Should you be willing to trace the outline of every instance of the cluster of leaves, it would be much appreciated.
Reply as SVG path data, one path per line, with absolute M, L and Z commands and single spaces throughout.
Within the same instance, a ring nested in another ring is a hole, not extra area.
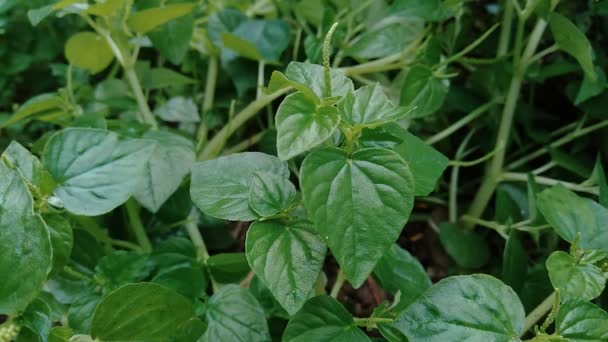
M 24 2 L 0 1 L 0 44 L 0 57 L 9 67 L 0 71 L 0 127 L 0 341 L 371 341 L 608 341 L 608 185 L 602 162 L 608 120 L 602 106 L 608 94 L 604 67 L 608 61 L 601 47 L 607 32 L 608 1 L 510 0 L 484 5 L 458 0 L 324 0 L 302 1 L 74 0 Z M 430 278 L 437 260 L 420 260 L 404 247 L 405 225 L 422 227 L 431 251 L 451 261 Z M 353 289 L 377 288 L 387 296 L 361 318 L 354 300 L 339 295 L 347 281 Z M 23 102 L 16 93 L 40 69 L 52 76 L 26 90 L 36 95 Z M 28 45 L 10 38 L 17 32 L 27 32 Z M 480 151 L 482 156 L 472 161 L 462 160 Z M 52 28 L 53 39 L 41 38 Z

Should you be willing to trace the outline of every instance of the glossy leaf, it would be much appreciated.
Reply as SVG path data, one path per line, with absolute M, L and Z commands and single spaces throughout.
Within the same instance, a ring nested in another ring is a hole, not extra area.
M 267 172 L 256 172 L 251 181 L 249 196 L 249 204 L 254 211 L 262 217 L 268 217 L 278 213 L 282 210 L 287 209 L 294 205 L 297 193 L 294 185 L 286 178 Z
M 288 313 L 293 314 L 298 311 L 309 297 L 318 278 L 325 259 L 326 249 L 325 242 L 315 233 L 313 225 L 305 221 L 291 221 L 285 222 L 273 221 L 255 222 L 249 229 L 247 234 L 246 247 L 247 258 L 256 275 L 263 281 L 281 305 L 286 309 Z
M 413 206 L 414 182 L 408 166 L 397 154 L 389 150 L 373 148 L 356 151 L 350 156 L 338 149 L 328 148 L 312 152 L 304 161 L 301 169 L 300 180 L 305 205 L 310 216 L 314 220 L 317 231 L 323 237 L 353 286 L 357 288 L 364 282 L 382 256 L 396 240 L 408 219 Z
M 393 325 L 413 341 L 441 342 L 446 341 L 486 341 L 507 342 L 518 341 L 520 336 L 523 331 L 525 314 L 524 309 L 515 292 L 510 288 L 491 276 L 476 274 L 478 275 L 457 276 L 446 278 L 435 285 L 400 314 Z
M 272 173 L 284 178 L 289 178 L 289 171 L 285 163 L 281 161 L 276 157 L 256 152 L 244 152 L 194 164 L 192 169 L 191 196 L 197 207 L 207 215 L 228 220 L 234 220 L 249 221 L 257 219 L 258 215 L 249 207 L 249 194 L 251 181 L 257 171 Z
M 558 251 L 551 254 L 547 260 L 546 264 L 553 287 L 560 289 L 560 295 L 564 298 L 578 297 L 588 300 L 594 299 L 602 293 L 606 282 L 601 269 L 591 264 L 579 263 L 571 256 L 564 252 Z
M 559 48 L 576 58 L 579 63 L 588 77 L 594 81 L 597 77 L 593 64 L 593 51 L 590 43 L 586 36 L 567 18 L 560 14 L 555 12 L 550 14 L 549 19 L 549 26 L 553 34 L 555 41 Z
M 143 340 L 148 341 L 167 341 L 177 333 L 178 328 L 194 316 L 192 305 L 189 300 L 174 291 L 159 285 L 150 283 L 138 283 L 123 286 L 112 292 L 102 299 L 95 311 L 91 325 L 91 336 L 100 340 L 107 341 Z
M 442 106 L 449 88 L 445 85 L 443 80 L 434 77 L 431 69 L 425 66 L 414 66 L 409 71 L 406 76 L 401 90 L 400 105 L 415 107 L 412 117 L 417 118 L 425 117 L 438 111 Z
M 58 184 L 55 193 L 62 201 L 65 209 L 75 214 L 92 216 L 104 214 L 112 210 L 126 201 L 136 190 L 144 170 L 144 166 L 150 155 L 152 149 L 147 140 L 122 139 L 115 133 L 97 129 L 77 128 L 68 128 L 53 135 L 48 141 L 43 156 L 43 163 Z
M 318 106 L 302 92 L 297 92 L 286 97 L 280 105 L 277 111 L 276 117 L 277 135 L 277 149 L 279 158 L 286 160 L 290 159 L 321 144 L 330 137 L 336 129 L 340 120 L 338 110 L 332 106 Z
M 145 34 L 162 25 L 174 19 L 185 15 L 191 12 L 196 7 L 196 3 L 179 3 L 177 4 L 172 4 L 161 7 L 147 9 L 131 14 L 128 19 L 127 22 L 130 28 L 134 31 L 141 34 Z
M 587 301 L 580 299 L 568 299 L 561 304 L 556 317 L 556 333 L 571 342 L 599 342 L 608 340 L 608 313 L 597 306 Z
M 89 71 L 94 74 L 95 74 L 103 70 L 111 63 L 114 58 L 114 56 L 110 47 L 103 37 L 93 32 L 79 32 L 71 37 L 66 43 L 65 48 L 65 55 L 70 64 Z
M 414 108 L 402 107 L 393 105 L 387 97 L 379 84 L 376 83 L 371 85 L 367 85 L 360 88 L 351 93 L 346 94 L 338 104 L 338 108 L 342 119 L 352 125 L 358 125 L 370 128 L 376 127 L 402 118 L 411 112 Z
M 288 66 L 285 72 L 285 76 L 290 80 L 305 86 L 311 90 L 320 99 L 326 98 L 326 88 L 324 78 L 324 68 L 320 65 L 297 62 L 291 62 Z M 354 90 L 354 86 L 351 80 L 341 71 L 332 69 L 330 73 L 331 83 L 331 96 L 343 96 Z

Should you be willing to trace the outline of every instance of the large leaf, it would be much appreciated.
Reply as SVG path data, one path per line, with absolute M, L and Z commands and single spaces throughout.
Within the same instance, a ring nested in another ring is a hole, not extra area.
M 283 160 L 287 160 L 308 150 L 322 143 L 330 137 L 336 129 L 340 120 L 338 110 L 332 106 L 317 106 L 314 101 L 301 92 L 297 92 L 286 97 L 280 105 L 277 111 L 276 117 L 277 135 L 277 146 L 278 156 Z
M 313 225 L 305 221 L 291 221 L 285 222 L 273 221 L 255 222 L 249 229 L 247 234 L 246 247 L 247 258 L 252 268 L 258 276 L 266 285 L 281 305 L 291 314 L 297 312 L 308 298 L 318 278 L 324 261 L 327 248 L 322 239 L 315 233 Z
M 52 266 L 52 251 L 49 233 L 41 217 L 33 212 L 33 200 L 19 172 L 15 170 L 8 171 L 0 161 L 0 274 L 3 278 L 0 282 L 0 313 L 7 314 L 15 313 L 25 308 L 38 294 Z
M 252 294 L 246 289 L 242 288 L 237 285 L 225 285 L 212 296 L 208 303 L 205 317 L 208 325 L 207 329 L 201 338 L 201 342 L 230 341 L 265 342 L 270 340 L 269 332 L 263 309 Z
M 228 220 L 234 220 L 249 221 L 257 219 L 258 215 L 250 208 L 248 201 L 251 181 L 257 171 L 273 173 L 284 178 L 289 178 L 289 171 L 285 163 L 273 156 L 257 152 L 246 152 L 197 163 L 192 167 L 191 197 L 196 206 L 207 215 Z
M 262 217 L 268 217 L 291 207 L 295 204 L 297 192 L 294 185 L 286 178 L 267 172 L 256 172 L 250 184 L 249 203 L 252 209 Z
M 328 296 L 317 296 L 307 301 L 303 308 L 290 320 L 284 332 L 282 341 L 287 342 L 304 342 L 308 341 L 325 342 L 363 342 L 371 340 L 355 324 L 352 315 L 336 300 Z
M 326 88 L 324 76 L 324 68 L 320 65 L 297 62 L 291 62 L 288 66 L 285 72 L 285 76 L 290 80 L 305 86 L 314 92 L 319 99 L 324 99 L 326 96 Z M 342 71 L 336 70 L 331 70 L 330 74 L 331 84 L 331 96 L 343 96 L 354 90 L 354 86 L 352 82 Z
M 138 283 L 125 285 L 110 293 L 99 302 L 95 311 L 91 325 L 91 337 L 104 341 L 166 341 L 173 337 L 181 326 L 195 315 L 190 301 L 174 291 L 159 285 L 150 283 Z
M 79 32 L 74 35 L 66 42 L 65 49 L 65 55 L 70 64 L 89 71 L 94 74 L 99 72 L 106 68 L 111 63 L 114 58 L 111 48 L 103 37 L 93 32 Z
M 571 342 L 602 342 L 608 340 L 608 313 L 597 306 L 587 301 L 580 299 L 570 299 L 563 302 L 560 307 L 556 317 L 556 333 Z
M 579 196 L 562 186 L 558 185 L 544 191 L 537 195 L 537 204 L 538 208 L 548 222 L 563 239 L 571 243 L 575 243 L 583 249 L 608 251 L 608 209 L 593 201 Z
M 606 282 L 601 269 L 591 264 L 579 263 L 571 256 L 564 252 L 558 251 L 551 254 L 547 260 L 546 264 L 553 287 L 560 289 L 560 293 L 564 298 L 577 297 L 589 300 L 596 299 L 602 292 Z
M 359 125 L 363 127 L 373 128 L 399 119 L 411 112 L 413 108 L 409 107 L 401 107 L 393 105 L 387 97 L 379 83 L 364 86 L 351 93 L 348 93 L 338 104 L 339 111 L 342 119 L 352 125 Z
M 43 196 L 51 194 L 55 186 L 55 182 L 43 166 L 39 159 L 17 142 L 13 141 L 2 154 L 2 158 L 4 162 L 8 162 L 11 166 L 17 168 L 21 173 L 27 182 L 30 183 L 38 189 Z
M 523 331 L 525 315 L 524 308 L 513 290 L 498 280 L 488 275 L 477 274 L 473 275 L 449 277 L 441 281 L 428 290 L 424 295 L 402 312 L 393 325 L 404 333 L 412 341 L 442 342 L 447 341 L 481 341 L 508 342 L 519 341 L 519 337 Z
M 174 19 L 185 15 L 191 12 L 197 4 L 193 3 L 179 3 L 165 6 L 142 10 L 130 15 L 127 22 L 130 28 L 134 31 L 141 34 L 145 34 L 159 26 L 164 24 Z
M 182 180 L 190 171 L 190 169 L 196 159 L 193 144 L 190 140 L 179 135 L 161 131 L 149 131 L 141 137 L 145 139 L 153 146 L 153 152 L 145 164 L 145 168 L 139 184 L 133 195 L 145 208 L 152 212 L 157 212 L 162 205 L 178 188 Z
M 149 142 L 144 140 L 122 139 L 115 133 L 97 129 L 79 128 L 68 128 L 53 135 L 48 141 L 43 156 L 43 163 L 57 182 L 55 193 L 63 202 L 63 206 L 69 211 L 75 214 L 92 216 L 107 213 L 123 203 L 133 194 L 139 184 L 147 160 L 153 149 Z
M 400 103 L 402 105 L 416 107 L 413 113 L 413 117 L 418 118 L 426 116 L 434 113 L 440 109 L 448 92 L 448 88 L 441 79 L 434 77 L 431 69 L 425 66 L 415 66 L 410 69 L 405 78 L 403 86 L 401 90 Z
M 312 152 L 304 161 L 301 169 L 300 180 L 305 205 L 319 233 L 323 237 L 353 286 L 358 288 L 371 273 L 376 264 L 399 236 L 408 218 L 413 206 L 414 182 L 407 163 L 395 153 L 387 149 L 372 148 L 356 151 L 351 156 L 338 149 L 328 148 Z
M 593 80 L 597 79 L 593 64 L 593 52 L 591 44 L 587 38 L 569 19 L 558 13 L 550 13 L 549 21 L 549 25 L 554 37 L 555 41 L 559 48 L 576 58 L 579 63 L 588 77 Z

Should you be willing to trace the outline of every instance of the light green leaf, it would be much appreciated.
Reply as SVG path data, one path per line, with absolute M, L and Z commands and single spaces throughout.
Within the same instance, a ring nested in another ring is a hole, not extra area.
M 480 268 L 488 262 L 490 255 L 488 244 L 479 234 L 471 230 L 465 230 L 455 224 L 445 222 L 440 225 L 440 240 L 447 253 L 453 258 L 456 263 L 462 267 L 469 268 Z
M 478 274 L 472 275 L 450 277 L 440 281 L 415 302 L 402 312 L 393 325 L 402 332 L 412 341 L 442 342 L 447 341 L 483 341 L 506 342 L 520 341 L 518 337 L 523 332 L 525 315 L 524 309 L 515 292 L 497 279 L 487 275 Z
M 229 220 L 252 221 L 259 217 L 249 206 L 249 198 L 250 184 L 255 173 L 259 171 L 273 173 L 280 177 L 289 178 L 289 171 L 285 163 L 273 156 L 257 152 L 245 152 L 197 163 L 192 167 L 191 196 L 192 200 L 201 211 L 210 216 Z
M 27 15 L 28 18 L 32 26 L 36 26 L 43 20 L 50 15 L 55 11 L 55 9 L 53 5 L 48 5 L 39 8 L 28 10 Z
M 591 79 L 586 73 L 582 82 L 575 99 L 574 104 L 578 106 L 582 103 L 604 92 L 608 86 L 608 82 L 606 78 L 605 74 L 601 67 L 595 67 L 595 71 L 597 76 L 595 79 Z
M 297 92 L 286 97 L 279 106 L 276 116 L 277 138 L 277 149 L 279 158 L 286 160 L 290 159 L 321 144 L 331 136 L 338 126 L 340 119 L 338 111 L 334 106 L 319 106 L 302 92 Z
M 553 287 L 560 289 L 560 295 L 564 298 L 576 297 L 591 300 L 599 296 L 602 292 L 606 282 L 601 269 L 591 264 L 579 263 L 570 255 L 561 251 L 556 251 L 550 255 L 546 262 L 546 264 Z
M 251 181 L 249 196 L 249 204 L 254 211 L 262 217 L 268 217 L 278 213 L 282 210 L 287 209 L 294 205 L 297 193 L 295 187 L 287 178 L 281 177 L 271 173 L 265 172 L 256 172 Z
M 242 23 L 250 19 L 244 14 L 236 9 L 228 8 L 223 9 L 223 10 L 212 13 L 209 17 L 207 27 L 208 34 L 211 41 L 218 47 L 222 47 L 222 39 L 221 34 L 224 32 L 232 32 Z
M 63 112 L 64 101 L 59 95 L 52 93 L 46 93 L 31 98 L 20 106 L 13 116 L 9 119 L 0 124 L 0 128 L 8 127 L 9 126 L 27 118 L 57 112 Z
M 318 104 L 319 100 L 316 94 L 312 92 L 312 90 L 305 85 L 291 80 L 287 78 L 287 76 L 279 71 L 275 70 L 271 75 L 270 81 L 266 90 L 267 93 L 272 93 L 287 87 L 292 87 L 296 90 L 301 92 L 305 94 L 308 99 Z
M 85 13 L 105 17 L 113 16 L 121 9 L 125 6 L 124 0 L 106 0 L 104 1 L 98 1 L 94 4 L 89 6 Z
M 114 58 L 114 56 L 110 47 L 103 37 L 93 32 L 79 32 L 70 37 L 65 46 L 65 55 L 70 64 L 89 71 L 93 74 L 95 74 L 103 70 L 111 63 Z
M 140 182 L 133 195 L 140 204 L 150 211 L 155 213 L 164 203 L 177 189 L 195 161 L 194 145 L 189 139 L 172 133 L 161 131 L 148 131 L 142 137 L 153 147 L 153 151 L 145 164 L 144 172 L 140 178 Z
M 97 129 L 79 128 L 67 128 L 53 135 L 48 141 L 43 156 L 43 163 L 58 184 L 55 193 L 63 202 L 64 207 L 73 214 L 93 216 L 107 213 L 123 203 L 131 196 L 139 184 L 147 160 L 153 150 L 146 140 L 122 139 L 115 133 Z
M 608 340 L 608 313 L 597 306 L 587 301 L 580 299 L 568 299 L 562 303 L 556 317 L 556 333 L 571 342 L 602 342 Z
M 291 318 L 284 332 L 282 341 L 287 342 L 305 342 L 309 341 L 322 342 L 362 342 L 371 341 L 362 330 L 356 327 L 352 315 L 336 300 L 328 296 L 317 296 L 307 301 L 303 308 Z
M 285 76 L 290 80 L 305 86 L 314 92 L 318 99 L 324 99 L 326 96 L 326 88 L 324 78 L 324 68 L 320 65 L 297 62 L 290 62 L 285 72 Z M 332 69 L 330 73 L 331 83 L 331 96 L 343 96 L 354 90 L 354 86 L 351 80 L 341 71 Z
M 153 283 L 138 283 L 125 285 L 110 293 L 99 302 L 95 311 L 91 325 L 91 336 L 102 341 L 166 341 L 175 336 L 181 326 L 194 316 L 193 306 L 189 300 L 172 290 Z
M 15 313 L 25 308 L 38 294 L 52 266 L 52 254 L 51 243 L 48 230 L 42 218 L 33 212 L 33 199 L 18 170 L 7 171 L 4 167 L 4 171 L 0 170 L 0 274 L 2 278 L 0 285 L 0 312 L 6 314 Z
M 338 104 L 338 108 L 342 119 L 352 125 L 357 125 L 368 128 L 373 128 L 402 118 L 411 112 L 414 108 L 396 106 L 392 104 L 378 83 L 364 86 L 350 93 L 346 94 Z
M 58 214 L 43 214 L 43 219 L 45 222 L 49 231 L 53 254 L 53 266 L 52 273 L 57 273 L 62 270 L 69 260 L 72 251 L 73 243 L 73 235 L 72 228 L 68 220 Z
M 230 49 L 234 51 L 239 55 L 248 59 L 259 61 L 263 61 L 265 59 L 262 55 L 258 50 L 255 44 L 243 38 L 237 36 L 231 33 L 226 32 L 222 32 L 221 35 L 222 42 L 225 47 Z
M 196 80 L 181 74 L 170 69 L 161 67 L 159 68 L 151 68 L 141 67 L 136 69 L 139 80 L 140 79 L 142 87 L 145 89 L 158 89 L 170 87 L 176 87 L 196 83 Z
M 180 3 L 176 4 L 172 4 L 161 7 L 147 9 L 131 14 L 128 19 L 127 22 L 130 28 L 134 31 L 141 34 L 145 34 L 161 25 L 162 25 L 174 19 L 185 15 L 191 12 L 197 5 L 196 3 Z
M 286 222 L 272 221 L 266 221 L 253 223 L 247 232 L 246 248 L 247 258 L 256 275 L 262 280 L 280 304 L 291 314 L 295 314 L 309 297 L 318 278 L 325 259 L 326 247 L 323 241 L 316 233 L 312 224 L 306 221 L 290 221 Z
M 377 265 L 373 272 L 375 277 L 380 283 L 384 289 L 394 294 L 400 291 L 400 299 L 398 307 L 402 309 L 406 307 L 413 302 L 424 293 L 427 289 L 431 287 L 432 283 L 428 275 L 418 260 L 411 255 L 408 251 L 399 247 L 395 243 L 384 255 Z
M 323 237 L 353 286 L 358 289 L 372 271 L 377 263 L 396 240 L 408 219 L 413 206 L 414 188 L 414 181 L 406 162 L 394 152 L 385 149 L 373 148 L 359 150 L 350 155 L 339 149 L 329 148 L 313 151 L 304 161 L 301 169 L 300 180 L 305 206 L 319 233 Z
M 558 13 L 554 12 L 549 15 L 549 26 L 553 34 L 555 41 L 559 48 L 576 58 L 586 74 L 591 80 L 595 80 L 597 76 L 594 69 L 593 62 L 593 52 L 591 44 L 585 35 L 569 19 Z
M 201 338 L 201 342 L 230 341 L 266 342 L 271 340 L 263 309 L 252 294 L 248 290 L 236 285 L 225 285 L 212 296 L 208 303 L 205 315 L 208 326 L 204 334 Z
M 571 243 L 577 242 L 578 246 L 583 249 L 608 251 L 608 209 L 591 200 L 580 197 L 571 191 L 560 185 L 557 185 L 538 194 L 537 199 L 537 204 L 538 208 L 548 222 L 563 239 Z M 580 239 L 576 238 L 580 235 Z
M 192 123 L 196 123 L 200 121 L 198 110 L 194 101 L 190 98 L 179 96 L 177 96 L 170 99 L 165 103 L 155 109 L 154 113 L 165 121 L 171 122 Z
M 424 21 L 416 18 L 401 18 L 393 16 L 389 16 L 355 39 L 344 51 L 344 55 L 359 58 L 368 59 L 385 57 L 389 55 L 399 53 L 413 40 L 421 33 L 424 28 Z
M 428 67 L 419 65 L 411 68 L 406 76 L 401 90 L 400 105 L 416 107 L 413 112 L 413 118 L 420 118 L 437 112 L 442 106 L 449 88 L 445 85 L 443 80 L 434 77 L 432 70 Z
M 27 182 L 36 187 L 42 196 L 50 195 L 55 187 L 55 182 L 51 176 L 42 165 L 39 159 L 17 142 L 13 141 L 2 154 L 1 158 L 6 163 L 18 169 Z

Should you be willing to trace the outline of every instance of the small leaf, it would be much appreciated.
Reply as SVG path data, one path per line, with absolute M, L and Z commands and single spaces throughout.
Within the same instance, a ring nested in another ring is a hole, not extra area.
M 124 7 L 125 3 L 123 0 L 106 0 L 104 1 L 99 1 L 92 5 L 90 5 L 86 11 L 86 13 L 103 17 L 107 17 L 115 15 L 118 11 Z
M 125 285 L 110 293 L 99 302 L 95 311 L 91 325 L 91 336 L 102 341 L 167 341 L 176 335 L 180 326 L 184 324 L 194 316 L 193 307 L 189 300 L 174 291 L 159 285 L 150 283 L 138 283 Z
M 291 221 L 283 223 L 276 221 L 266 221 L 253 223 L 247 232 L 246 248 L 247 258 L 252 268 L 258 276 L 266 285 L 281 305 L 286 309 L 288 313 L 293 314 L 298 311 L 309 297 L 318 278 L 324 261 L 327 248 L 322 240 L 316 233 L 312 224 L 305 221 Z
M 221 34 L 224 32 L 232 32 L 243 22 L 250 20 L 247 16 L 238 10 L 230 8 L 226 8 L 219 11 L 213 12 L 209 17 L 207 26 L 207 30 L 210 40 L 218 47 L 222 47 L 222 39 Z
M 599 296 L 602 292 L 606 282 L 601 269 L 591 264 L 579 263 L 571 256 L 564 252 L 558 251 L 551 254 L 547 260 L 546 264 L 553 287 L 560 289 L 560 295 L 564 298 L 576 297 L 591 300 Z
M 553 34 L 555 41 L 559 48 L 576 58 L 587 76 L 592 80 L 596 80 L 597 76 L 594 69 L 593 62 L 593 52 L 591 44 L 585 35 L 569 19 L 558 13 L 554 12 L 549 15 L 549 26 Z
M 507 240 L 503 254 L 502 272 L 501 277 L 503 282 L 507 285 L 511 286 L 518 294 L 523 289 L 528 269 L 528 254 L 521 240 L 522 232 L 511 231 Z
M 248 59 L 259 61 L 263 61 L 265 59 L 262 55 L 258 50 L 255 44 L 245 39 L 239 37 L 231 33 L 225 32 L 221 32 L 222 45 L 234 51 L 239 55 Z
M 44 114 L 59 112 L 63 112 L 64 101 L 59 95 L 52 93 L 48 93 L 35 96 L 31 98 L 20 106 L 13 116 L 9 119 L 0 124 L 0 128 L 4 128 L 21 121 L 34 116 L 38 117 Z
M 574 101 L 574 104 L 578 106 L 582 103 L 604 92 L 604 91 L 608 86 L 608 82 L 606 79 L 605 73 L 603 71 L 600 67 L 595 67 L 596 79 L 591 79 L 586 73 L 578 92 Z
M 65 46 L 65 55 L 70 64 L 89 71 L 93 74 L 95 74 L 103 70 L 111 63 L 114 58 L 114 56 L 107 42 L 99 35 L 93 32 L 79 32 L 70 37 Z
M 406 76 L 401 90 L 400 105 L 416 107 L 413 112 L 412 118 L 420 118 L 437 112 L 442 106 L 449 89 L 444 83 L 444 81 L 433 76 L 432 70 L 428 67 L 419 65 L 411 68 Z
M 560 306 L 556 318 L 556 333 L 571 342 L 599 342 L 608 340 L 608 313 L 597 306 L 587 301 L 580 299 L 567 299 Z
M 42 196 L 46 196 L 51 194 L 55 186 L 55 182 L 52 177 L 44 167 L 38 158 L 31 153 L 24 147 L 14 140 L 1 155 L 4 162 L 8 162 L 11 166 L 19 169 L 26 181 L 36 187 Z
M 340 119 L 338 111 L 334 106 L 319 106 L 302 92 L 297 92 L 286 97 L 280 105 L 277 111 L 276 117 L 277 135 L 277 149 L 279 158 L 286 160 L 290 159 L 321 144 L 331 136 L 338 126 Z
M 424 21 L 416 18 L 397 18 L 394 16 L 388 16 L 379 23 L 373 25 L 370 30 L 363 33 L 353 41 L 351 45 L 343 51 L 345 55 L 360 58 L 368 59 L 385 57 L 389 55 L 401 52 L 405 47 L 421 33 L 424 28 Z
M 328 342 L 362 342 L 371 341 L 362 330 L 356 327 L 352 315 L 336 300 L 328 296 L 317 296 L 307 301 L 303 308 L 292 317 L 284 331 L 282 341 L 287 342 L 305 341 Z
M 458 265 L 462 267 L 475 269 L 481 267 L 487 263 L 490 257 L 490 251 L 487 242 L 477 232 L 470 230 L 465 230 L 455 224 L 445 222 L 440 225 L 440 240 L 447 253 L 451 256 Z
M 448 277 L 436 284 L 415 302 L 402 312 L 393 325 L 402 332 L 412 341 L 442 342 L 447 341 L 489 341 L 504 342 L 519 341 L 519 337 L 523 332 L 525 315 L 524 308 L 513 290 L 495 278 L 487 275 L 478 274 L 472 275 Z
M 131 14 L 128 19 L 127 22 L 130 28 L 134 31 L 141 34 L 145 34 L 161 25 L 165 24 L 171 20 L 185 15 L 191 12 L 197 5 L 196 3 L 180 3 L 176 4 L 172 4 L 161 7 L 147 9 Z
M 141 68 L 136 68 L 138 77 L 140 79 L 142 87 L 145 89 L 160 89 L 170 87 L 175 87 L 189 85 L 197 82 L 196 80 L 181 74 L 170 69 L 161 67 L 149 69 L 151 68 L 139 67 Z
M 179 96 L 177 96 L 170 99 L 165 103 L 155 109 L 154 113 L 164 120 L 169 122 L 192 123 L 196 123 L 200 121 L 198 110 L 194 101 L 190 98 Z
M 314 151 L 304 160 L 301 170 L 300 179 L 304 202 L 310 217 L 314 220 L 317 231 L 323 237 L 353 286 L 359 288 L 372 271 L 377 263 L 396 240 L 408 219 L 413 206 L 414 182 L 407 163 L 395 153 L 389 150 L 374 148 L 359 150 L 350 155 L 336 148 L 329 148 Z
M 294 185 L 287 179 L 268 172 L 256 172 L 251 182 L 249 196 L 249 203 L 252 209 L 262 217 L 268 217 L 278 213 L 282 210 L 290 208 L 294 204 L 297 193 Z
M 320 65 L 296 62 L 290 62 L 285 72 L 285 76 L 290 80 L 305 86 L 314 92 L 318 99 L 324 99 L 326 94 L 326 88 L 324 78 L 324 68 Z M 351 80 L 341 71 L 333 69 L 330 71 L 331 85 L 331 96 L 341 97 L 354 90 L 354 86 Z
M 201 211 L 210 216 L 230 220 L 252 221 L 259 217 L 249 206 L 249 195 L 251 181 L 257 171 L 273 173 L 284 178 L 289 178 L 289 171 L 285 163 L 281 161 L 276 157 L 257 152 L 244 152 L 194 164 L 192 169 L 191 196 L 192 200 Z
M 342 119 L 352 125 L 358 125 L 369 128 L 373 128 L 402 118 L 414 110 L 410 107 L 401 107 L 393 105 L 387 97 L 379 84 L 375 83 L 361 87 L 353 92 L 346 94 L 338 104 L 338 108 Z
M 42 298 L 37 298 L 31 303 L 30 303 L 23 313 L 17 319 L 22 328 L 26 327 L 36 334 L 41 341 L 46 341 L 50 332 L 52 324 L 51 317 L 51 308 Z

